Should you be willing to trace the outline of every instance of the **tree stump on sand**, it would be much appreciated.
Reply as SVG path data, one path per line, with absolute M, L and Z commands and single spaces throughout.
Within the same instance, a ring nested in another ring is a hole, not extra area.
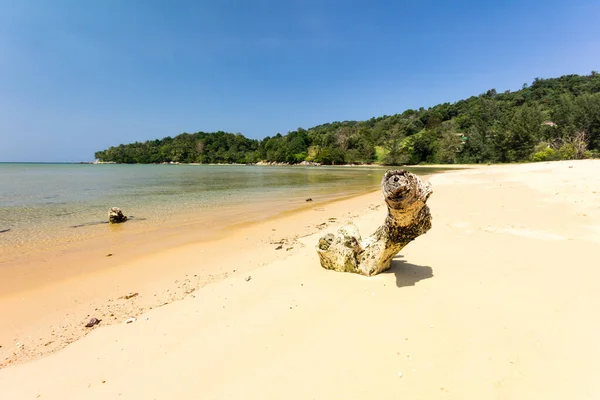
M 109 209 L 108 213 L 108 217 L 109 223 L 121 223 L 126 222 L 128 218 L 122 212 L 120 208 L 116 207 L 113 207 Z
M 426 202 L 432 192 L 431 184 L 422 182 L 420 178 L 414 174 L 403 170 L 386 171 L 382 181 L 382 190 L 388 209 L 388 214 L 383 225 L 378 228 L 375 233 L 363 240 L 356 226 L 350 223 L 340 228 L 335 235 L 331 233 L 321 237 L 316 247 L 323 268 L 344 272 L 351 272 L 369 276 L 378 274 L 390 268 L 391 261 L 398 252 L 414 239 L 428 231 L 431 227 L 431 214 Z

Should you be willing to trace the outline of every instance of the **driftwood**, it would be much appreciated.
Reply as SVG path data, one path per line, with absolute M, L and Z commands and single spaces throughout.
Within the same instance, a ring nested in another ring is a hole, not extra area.
M 427 232 L 431 227 L 431 214 L 426 202 L 432 192 L 431 184 L 422 182 L 418 176 L 403 170 L 387 171 L 382 180 L 382 190 L 388 209 L 388 214 L 383 225 L 378 228 L 375 233 L 363 240 L 356 226 L 351 223 L 340 228 L 336 234 L 328 234 L 319 239 L 317 249 L 322 267 L 328 269 L 343 272 L 352 272 L 368 276 L 375 275 L 389 269 L 392 259 L 400 250 L 417 237 Z

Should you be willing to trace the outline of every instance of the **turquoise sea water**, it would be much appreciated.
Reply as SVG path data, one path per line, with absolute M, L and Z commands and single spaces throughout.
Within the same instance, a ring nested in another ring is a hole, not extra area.
M 121 207 L 125 214 L 154 225 L 187 215 L 204 215 L 208 217 L 213 213 L 226 211 L 230 208 L 238 213 L 256 214 L 256 210 L 261 210 L 260 217 L 303 206 L 309 196 L 315 202 L 340 198 L 376 190 L 386 169 L 382 167 L 291 167 L 224 165 L 102 165 L 74 164 L 32 164 L 0 163 L 0 231 L 10 229 L 0 235 L 0 248 L 47 241 L 58 236 L 92 235 L 94 223 L 106 221 L 108 208 L 115 206 Z M 85 229 L 72 228 L 86 223 Z

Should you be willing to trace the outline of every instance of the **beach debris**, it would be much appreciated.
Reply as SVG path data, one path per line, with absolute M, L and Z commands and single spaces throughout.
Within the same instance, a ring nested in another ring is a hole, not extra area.
M 281 250 L 283 247 L 283 245 L 279 245 L 278 248 L 277 246 L 275 250 Z
M 17 341 L 16 346 L 19 350 L 22 350 L 24 348 L 24 344 L 19 342 L 18 343 Z
M 94 317 L 89 320 L 89 321 L 85 326 L 86 328 L 90 328 L 100 323 L 101 321 L 101 320 Z
M 107 257 L 111 257 L 114 255 L 111 253 L 109 253 L 105 256 Z
M 312 202 L 314 200 L 312 198 L 308 198 L 304 201 L 308 202 Z
M 253 278 L 251 276 L 247 276 L 245 279 L 246 282 L 248 282 Z
M 351 272 L 369 276 L 378 274 L 390 268 L 391 262 L 395 255 L 413 240 L 428 231 L 431 227 L 431 214 L 426 202 L 433 191 L 429 182 L 425 183 L 416 175 L 404 170 L 388 170 L 383 177 L 381 187 L 388 210 L 388 214 L 383 225 L 378 228 L 373 234 L 363 240 L 357 228 L 352 222 L 339 228 L 336 234 L 329 233 L 320 238 L 316 246 L 322 268 L 342 272 Z
M 109 209 L 108 214 L 108 219 L 109 223 L 122 223 L 126 221 L 127 221 L 127 216 L 125 216 L 120 208 L 116 207 L 113 207 Z
M 290 247 L 286 248 L 286 251 L 289 251 L 293 249 L 293 247 Z
M 5 229 L 0 229 L 0 233 L 3 233 L 8 232 L 12 229 L 10 228 L 3 228 Z
M 138 296 L 139 293 L 135 292 L 131 292 L 123 296 L 119 297 L 119 299 L 130 299 L 134 297 Z
M 124 324 L 130 324 L 136 321 L 136 318 L 132 317 L 124 321 Z

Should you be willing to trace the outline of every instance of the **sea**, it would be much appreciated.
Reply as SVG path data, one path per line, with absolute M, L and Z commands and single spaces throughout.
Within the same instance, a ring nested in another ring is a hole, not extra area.
M 0 254 L 12 250 L 51 247 L 57 243 L 77 242 L 108 234 L 107 214 L 110 207 L 120 207 L 131 219 L 126 224 L 128 230 L 139 231 L 193 222 L 210 230 L 234 224 L 263 220 L 284 212 L 374 191 L 380 186 L 386 167 L 314 166 L 201 165 L 51 164 L 47 163 L 0 163 Z M 430 174 L 436 170 L 416 167 L 407 169 L 418 174 Z

